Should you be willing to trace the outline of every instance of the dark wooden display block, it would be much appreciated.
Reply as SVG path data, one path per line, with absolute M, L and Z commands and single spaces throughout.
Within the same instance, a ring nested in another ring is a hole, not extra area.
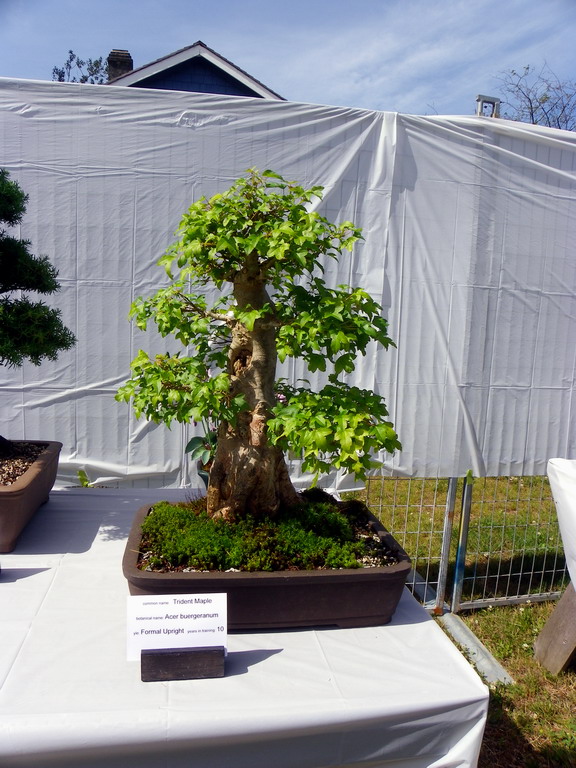
M 198 679 L 220 677 L 224 677 L 225 650 L 223 646 L 214 646 L 210 647 L 204 647 L 157 649 L 145 649 L 141 651 L 141 678 L 143 682 Z
M 534 645 L 535 655 L 538 661 L 549 671 L 554 675 L 564 671 L 576 661 L 576 592 L 572 583 L 570 583 L 538 637 Z

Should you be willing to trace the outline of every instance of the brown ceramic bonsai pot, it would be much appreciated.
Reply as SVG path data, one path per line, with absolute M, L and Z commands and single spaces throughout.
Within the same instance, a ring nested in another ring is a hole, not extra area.
M 248 572 L 171 572 L 159 573 L 140 570 L 137 566 L 140 548 L 141 524 L 151 509 L 148 505 L 139 509 L 134 519 L 127 543 L 123 561 L 123 572 L 128 582 L 130 595 L 193 594 L 228 593 L 228 629 L 234 630 L 270 629 L 325 626 L 348 627 L 376 626 L 389 622 L 401 597 L 411 565 L 408 555 L 375 517 L 371 515 L 371 523 L 377 533 L 396 554 L 398 563 L 385 567 L 306 571 Z
M 15 482 L 8 486 L 0 484 L 0 553 L 7 553 L 14 549 L 19 535 L 40 506 L 47 501 L 56 478 L 60 451 L 62 447 L 62 443 L 54 441 L 46 441 L 26 440 L 25 442 L 46 447 L 36 460 Z

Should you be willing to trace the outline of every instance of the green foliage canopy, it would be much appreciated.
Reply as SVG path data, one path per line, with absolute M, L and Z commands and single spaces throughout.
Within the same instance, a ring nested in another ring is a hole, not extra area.
M 312 201 L 322 197 L 322 187 L 303 188 L 271 171 L 250 171 L 226 192 L 195 201 L 180 222 L 177 241 L 160 260 L 171 282 L 150 298 L 135 301 L 130 315 L 143 330 L 152 319 L 163 337 L 173 335 L 189 352 L 151 356 L 141 350 L 132 363 L 132 378 L 119 390 L 118 399 L 133 402 L 137 415 L 169 425 L 174 421 L 235 422 L 237 416 L 249 407 L 244 396 L 232 392 L 228 348 L 233 333 L 240 331 L 248 337 L 263 329 L 274 329 L 275 353 L 266 364 L 276 366 L 276 359 L 298 358 L 304 360 L 310 372 L 327 372 L 328 383 L 316 394 L 305 381 L 297 388 L 278 381 L 276 402 L 268 403 L 267 439 L 285 451 L 294 451 L 303 458 L 303 469 L 318 475 L 336 466 L 363 477 L 368 469 L 377 465 L 370 457 L 377 450 L 393 451 L 401 447 L 381 395 L 347 385 L 341 378 L 354 370 L 358 358 L 374 342 L 386 348 L 392 344 L 380 306 L 365 290 L 341 285 L 331 289 L 324 281 L 322 260 L 327 256 L 337 259 L 361 237 L 361 231 L 348 221 L 336 226 L 311 208 Z M 260 307 L 238 301 L 238 282 L 261 282 L 266 285 L 266 299 Z M 209 307 L 204 288 L 212 283 L 222 292 L 219 299 Z
M 35 301 L 26 296 L 13 295 L 16 290 L 51 295 L 59 290 L 58 272 L 45 256 L 37 257 L 30 253 L 30 241 L 14 238 L 0 228 L 0 364 L 15 367 L 21 366 L 26 359 L 38 366 L 44 359 L 54 360 L 60 351 L 71 348 L 75 342 L 75 337 L 62 323 L 59 310 L 49 307 L 40 301 Z M 19 223 L 25 213 L 28 197 L 16 182 L 10 179 L 6 169 L 0 169 L 0 222 L 12 226 Z

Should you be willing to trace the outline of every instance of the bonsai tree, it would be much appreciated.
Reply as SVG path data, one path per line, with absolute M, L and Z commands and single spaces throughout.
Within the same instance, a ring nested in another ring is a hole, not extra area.
M 218 423 L 217 442 L 207 490 L 207 509 L 210 516 L 234 520 L 245 516 L 264 517 L 303 502 L 290 480 L 284 454 L 289 450 L 302 457 L 303 469 L 318 476 L 335 466 L 363 477 L 369 469 L 378 465 L 371 455 L 380 448 L 391 452 L 400 447 L 382 396 L 346 384 L 341 378 L 355 369 L 358 353 L 364 354 L 373 340 L 386 348 L 391 344 L 381 306 L 364 290 L 341 285 L 332 289 L 323 280 L 322 256 L 338 257 L 361 237 L 361 231 L 348 221 L 337 226 L 309 208 L 312 200 L 322 196 L 322 186 L 306 190 L 271 171 L 250 171 L 226 192 L 194 203 L 183 217 L 177 234 L 179 239 L 160 260 L 171 282 L 150 298 L 135 301 L 130 315 L 143 330 L 152 319 L 163 336 L 173 335 L 186 348 L 180 352 L 150 356 L 141 350 L 131 364 L 132 375 L 116 397 L 133 403 L 137 415 L 170 425 L 173 420 Z M 328 371 L 327 384 L 317 393 L 304 380 L 297 388 L 276 379 L 277 362 L 290 357 L 303 359 L 310 371 Z M 221 295 L 212 305 L 208 304 L 206 287 L 217 287 Z
M 0 364 L 10 367 L 20 367 L 26 359 L 38 366 L 45 358 L 55 360 L 59 352 L 73 347 L 76 338 L 62 323 L 59 310 L 51 308 L 39 301 L 34 301 L 19 292 L 51 294 L 59 291 L 58 272 L 45 256 L 37 257 L 30 253 L 30 242 L 8 235 L 1 225 L 13 226 L 20 223 L 25 212 L 28 198 L 17 182 L 10 180 L 8 172 L 0 168 Z M 0 454 L 7 449 L 7 441 L 0 437 Z

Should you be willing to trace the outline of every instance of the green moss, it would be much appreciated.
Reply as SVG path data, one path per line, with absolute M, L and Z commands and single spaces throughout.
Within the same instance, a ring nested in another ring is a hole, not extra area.
M 359 560 L 364 551 L 363 544 L 355 539 L 354 520 L 332 505 L 321 503 L 310 503 L 277 518 L 258 520 L 251 518 L 231 524 L 221 520 L 213 520 L 207 514 L 204 500 L 174 506 L 164 501 L 155 506 L 142 525 L 143 536 L 141 550 L 145 555 L 143 566 L 159 570 L 178 568 L 191 568 L 197 570 L 210 570 L 275 571 L 288 569 L 349 568 L 361 567 Z

